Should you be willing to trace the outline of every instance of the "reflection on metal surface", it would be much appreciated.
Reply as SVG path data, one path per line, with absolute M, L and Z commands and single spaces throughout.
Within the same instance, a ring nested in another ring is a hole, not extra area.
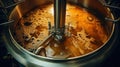
M 2 25 L 8 25 L 14 22 L 14 20 L 9 20 L 8 22 L 0 23 L 0 27 Z

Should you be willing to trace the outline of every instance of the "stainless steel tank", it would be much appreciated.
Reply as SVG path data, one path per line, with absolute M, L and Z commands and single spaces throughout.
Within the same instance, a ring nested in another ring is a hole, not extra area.
M 116 35 L 118 35 L 117 32 L 117 28 L 116 24 L 111 21 L 106 20 L 105 18 L 109 18 L 114 19 L 114 18 L 109 8 L 104 6 L 104 1 L 101 2 L 101 0 L 67 0 L 67 2 L 75 4 L 79 6 L 82 6 L 87 9 L 94 10 L 95 10 L 95 13 L 98 12 L 100 13 L 103 18 L 103 19 L 105 22 L 104 24 L 108 30 L 109 34 L 109 37 L 107 41 L 99 48 L 95 50 L 94 51 L 84 55 L 77 57 L 65 59 L 57 59 L 45 57 L 39 56 L 32 53 L 28 51 L 22 47 L 17 43 L 12 35 L 12 30 L 15 30 L 11 27 L 13 27 L 13 23 L 12 23 L 7 27 L 9 28 L 6 28 L 5 32 L 2 37 L 3 37 L 4 40 L 6 44 L 6 46 L 8 50 L 15 59 L 22 64 L 27 67 L 88 67 L 99 66 L 106 58 L 111 53 L 113 49 L 116 45 L 117 44 L 114 44 L 117 37 Z M 42 6 L 43 4 L 51 2 L 51 3 L 55 2 L 52 0 L 25 0 L 23 3 L 19 4 L 14 8 L 9 17 L 9 19 L 13 19 L 15 24 L 16 23 L 17 23 L 22 16 L 32 9 L 37 6 Z

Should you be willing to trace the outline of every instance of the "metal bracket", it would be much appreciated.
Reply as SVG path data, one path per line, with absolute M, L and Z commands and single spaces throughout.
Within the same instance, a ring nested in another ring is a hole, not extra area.
M 26 0 L 18 0 L 20 1 L 16 2 L 13 4 L 6 6 L 0 6 L 0 9 L 6 9 L 17 5 L 25 1 Z
M 0 8 L 0 10 L 4 13 L 0 16 L 3 16 L 4 15 L 6 19 L 5 19 L 5 22 L 1 23 L 0 22 L 0 27 L 2 25 L 6 25 L 10 23 L 14 22 L 14 20 L 9 20 L 8 17 L 8 10 L 7 9 L 17 5 L 25 1 L 26 0 L 20 0 L 14 1 L 16 2 L 10 5 L 6 6 L 5 5 L 1 0 L 0 1 L 0 5 L 1 3 Z M 4 20 L 4 19 L 1 19 L 0 17 L 0 20 Z
M 111 22 L 115 23 L 117 22 L 120 21 L 120 16 L 119 18 L 114 20 L 109 18 L 105 18 L 105 20 L 109 21 L 113 21 Z
M 14 22 L 14 20 L 9 20 L 8 22 L 0 23 L 0 26 L 7 25 Z
M 120 7 L 114 6 L 109 4 L 112 4 L 112 0 L 108 0 L 108 2 L 107 4 L 105 0 L 99 0 L 103 6 L 116 9 L 120 10 Z M 105 20 L 109 21 L 113 21 L 111 22 L 115 23 L 117 22 L 120 21 L 120 17 L 114 20 L 110 18 L 107 18 L 106 16 Z
M 110 2 L 106 3 L 105 0 L 99 0 L 103 6 L 111 8 L 118 9 L 120 10 L 120 7 L 115 6 L 111 5 L 109 4 L 111 4 L 111 0 L 108 1 Z

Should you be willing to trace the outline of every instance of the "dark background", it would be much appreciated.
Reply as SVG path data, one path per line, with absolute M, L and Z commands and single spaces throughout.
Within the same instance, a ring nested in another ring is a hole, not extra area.
M 0 67 L 24 67 L 16 61 L 9 53 L 7 50 L 6 51 L 5 45 L 1 37 L 2 29 L 1 25 L 0 28 Z M 115 48 L 115 49 L 105 61 L 101 67 L 120 67 L 120 60 L 119 62 L 120 58 L 120 21 L 118 23 L 117 21 L 118 29 L 118 33 L 119 35 L 116 35 L 118 38 L 115 44 L 116 45 L 117 45 Z M 117 20 L 118 17 L 120 17 L 120 9 L 119 9 L 110 8 L 112 9 L 112 12 Z M 120 0 L 111 0 L 111 3 L 110 4 L 114 6 L 118 6 L 120 8 Z M 4 16 L 1 16 L 2 15 L 4 14 L 0 12 L 0 19 L 0 23 L 6 21 L 6 19 L 5 18 L 6 16 L 2 17 Z M 4 19 L 5 19 L 5 20 L 1 20 L 1 18 Z M 4 0 L 2 0 L 4 1 L 6 0 Z M 10 0 L 7 0 L 8 1 Z
M 115 44 L 116 45 L 117 44 L 116 48 L 115 49 L 110 56 L 104 63 L 103 67 L 120 67 L 120 60 L 119 62 L 120 58 L 120 20 L 118 23 L 117 21 L 118 29 L 118 35 L 119 33 L 118 38 Z M 119 7 L 119 9 L 113 9 L 112 7 L 112 12 L 117 20 L 118 16 L 120 18 L 120 0 L 111 0 L 111 5 L 113 5 L 114 7 L 114 5 L 118 7 Z M 108 1 L 109 1 L 110 0 L 108 0 Z M 117 35 L 116 34 L 116 36 L 117 36 Z

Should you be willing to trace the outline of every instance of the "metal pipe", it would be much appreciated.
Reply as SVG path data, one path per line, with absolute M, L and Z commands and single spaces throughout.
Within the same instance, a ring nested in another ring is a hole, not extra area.
M 66 8 L 66 0 L 54 0 L 54 21 L 55 31 L 56 31 L 61 28 L 64 28 L 65 26 L 65 22 Z

